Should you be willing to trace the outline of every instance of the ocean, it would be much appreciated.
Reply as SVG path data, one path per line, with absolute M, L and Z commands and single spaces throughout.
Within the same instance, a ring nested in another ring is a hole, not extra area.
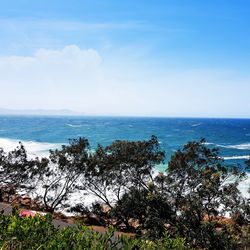
M 49 149 L 60 148 L 60 145 L 67 144 L 69 139 L 83 137 L 88 139 L 92 148 L 95 149 L 98 143 L 106 146 L 110 144 L 115 140 L 148 140 L 153 135 L 157 135 L 161 147 L 166 153 L 166 162 L 170 159 L 171 155 L 177 150 L 181 148 L 186 142 L 205 138 L 209 147 L 218 147 L 220 151 L 220 155 L 224 158 L 226 163 L 231 164 L 243 164 L 249 158 L 250 152 L 250 119 L 215 119 L 193 118 L 147 118 L 125 117 L 57 117 L 35 116 L 0 116 L 0 147 L 2 147 L 7 151 L 12 149 L 17 146 L 18 141 L 22 141 L 31 154 L 43 155 L 47 154 Z
M 107 145 L 111 144 L 115 140 L 148 140 L 153 135 L 157 135 L 161 148 L 166 152 L 166 164 L 158 166 L 156 170 L 163 171 L 166 169 L 168 161 L 175 151 L 179 149 L 189 141 L 198 140 L 202 138 L 206 139 L 208 147 L 217 147 L 220 151 L 220 156 L 224 158 L 226 164 L 237 164 L 244 165 L 250 154 L 250 119 L 227 119 L 181 118 L 146 118 L 124 117 L 56 117 L 34 116 L 0 116 L 0 146 L 6 151 L 12 150 L 17 146 L 19 141 L 22 141 L 27 151 L 29 156 L 47 156 L 50 149 L 60 148 L 61 144 L 67 144 L 69 139 L 83 137 L 88 139 L 93 150 L 98 144 Z M 239 189 L 245 197 L 250 197 L 248 190 L 250 186 L 250 174 L 247 174 L 247 178 L 239 184 Z M 76 204 L 80 199 L 79 194 L 73 194 L 70 200 L 71 204 Z M 96 199 L 93 197 L 89 196 L 85 201 L 88 205 Z

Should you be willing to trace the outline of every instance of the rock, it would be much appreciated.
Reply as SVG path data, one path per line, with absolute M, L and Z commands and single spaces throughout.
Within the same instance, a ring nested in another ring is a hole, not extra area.
M 10 202 L 11 198 L 11 196 L 15 195 L 16 193 L 15 188 L 14 188 L 10 186 L 2 186 L 0 187 L 1 189 L 1 197 L 2 201 L 6 202 Z
M 31 198 L 27 196 L 23 196 L 25 197 L 21 197 L 20 201 L 20 205 L 30 207 L 31 205 Z
M 130 220 L 129 218 L 129 223 L 132 227 L 136 229 L 137 228 L 140 226 L 139 220 L 137 219 L 135 219 L 131 218 Z
M 30 207 L 35 210 L 41 210 L 42 206 L 42 204 L 40 200 L 38 199 L 40 198 L 36 198 L 31 200 L 31 204 Z
M 108 205 L 104 204 L 101 204 L 101 208 L 103 213 L 108 214 L 109 213 L 111 209 Z
M 119 224 L 118 227 L 120 230 L 125 230 L 126 228 L 126 226 L 123 222 Z
M 18 195 L 12 195 L 8 197 L 10 203 L 14 205 L 15 203 L 16 205 L 20 204 L 21 197 Z
M 0 202 L 4 201 L 3 200 L 3 192 L 0 186 Z
M 93 213 L 88 213 L 86 217 L 85 222 L 90 225 L 94 225 L 98 226 L 105 225 L 105 221 L 100 217 L 97 215 Z

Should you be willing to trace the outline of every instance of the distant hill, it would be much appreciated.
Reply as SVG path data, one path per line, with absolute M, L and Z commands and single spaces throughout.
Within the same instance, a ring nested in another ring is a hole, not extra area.
M 54 110 L 39 109 L 21 110 L 21 109 L 19 110 L 0 108 L 0 115 L 35 115 L 56 116 L 79 116 L 86 115 L 86 114 L 82 112 L 78 112 L 66 109 Z

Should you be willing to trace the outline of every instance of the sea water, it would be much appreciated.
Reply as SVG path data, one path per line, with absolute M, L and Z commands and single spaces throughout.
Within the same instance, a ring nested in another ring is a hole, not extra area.
M 158 166 L 158 170 L 164 170 L 168 161 L 177 149 L 181 149 L 183 145 L 189 141 L 199 140 L 205 137 L 208 147 L 217 147 L 220 151 L 220 156 L 224 158 L 226 164 L 235 164 L 244 165 L 250 154 L 250 119 L 216 119 L 194 118 L 164 118 L 108 117 L 57 117 L 35 116 L 0 116 L 0 147 L 7 151 L 14 149 L 21 140 L 30 155 L 34 155 L 43 156 L 48 155 L 49 149 L 59 148 L 63 144 L 67 144 L 69 139 L 83 137 L 88 139 L 92 148 L 95 149 L 98 143 L 105 146 L 110 144 L 116 140 L 148 140 L 153 135 L 157 136 L 161 147 L 166 152 L 166 164 Z M 240 185 L 243 192 L 247 193 L 247 190 L 250 186 L 250 177 Z
M 157 136 L 161 147 L 166 153 L 166 160 L 169 160 L 171 156 L 176 150 L 181 148 L 187 142 L 205 138 L 208 146 L 218 147 L 220 150 L 220 155 L 227 161 L 231 163 L 242 163 L 249 158 L 250 152 L 250 119 L 220 119 L 176 118 L 146 118 L 124 117 L 56 117 L 22 116 L 0 116 L 0 146 L 7 150 L 13 149 L 18 143 L 18 141 L 22 141 L 28 148 L 26 150 L 41 153 L 59 147 L 63 144 L 67 144 L 69 139 L 83 137 L 88 139 L 93 149 L 100 143 L 105 146 L 110 144 L 115 140 L 148 140 L 153 135 Z

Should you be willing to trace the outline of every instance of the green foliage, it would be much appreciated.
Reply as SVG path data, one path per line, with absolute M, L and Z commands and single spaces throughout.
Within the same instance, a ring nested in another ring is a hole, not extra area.
M 41 217 L 34 217 L 33 219 L 27 218 L 19 218 L 18 215 L 8 216 L 0 215 L 0 226 L 1 230 L 0 237 L 0 246 L 4 249 L 37 249 L 40 245 L 44 244 L 50 240 L 51 235 L 53 235 L 56 231 L 52 224 L 52 217 L 48 216 L 40 218 Z
M 0 149 L 0 184 L 4 183 L 19 188 L 32 188 L 36 182 L 44 188 L 44 195 L 39 198 L 43 201 L 45 210 L 53 212 L 56 208 L 64 206 L 71 193 L 83 190 L 92 194 L 107 206 L 104 212 L 102 204 L 93 205 L 92 208 L 86 208 L 83 201 L 73 209 L 85 216 L 90 212 L 104 223 L 124 227 L 128 230 L 146 238 L 135 239 L 123 237 L 118 238 L 113 236 L 112 230 L 107 234 L 100 235 L 80 226 L 58 230 L 53 227 L 49 218 L 21 219 L 16 216 L 12 217 L 1 216 L 1 243 L 3 249 L 68 249 L 186 249 L 185 239 L 193 247 L 197 247 L 201 249 L 234 249 L 239 246 L 249 246 L 250 200 L 242 197 L 238 189 L 239 181 L 243 179 L 248 168 L 243 169 L 236 166 L 226 166 L 219 154 L 218 149 L 207 147 L 204 139 L 196 142 L 189 142 L 185 145 L 172 156 L 166 172 L 156 175 L 153 170 L 157 164 L 164 163 L 164 152 L 160 149 L 157 137 L 153 136 L 147 141 L 116 141 L 106 147 L 99 145 L 95 151 L 91 153 L 88 141 L 83 138 L 70 141 L 69 145 L 63 147 L 59 150 L 50 151 L 50 158 L 28 160 L 24 147 L 20 144 L 16 150 L 7 154 Z M 231 216 L 230 221 L 222 222 L 226 213 Z M 246 162 L 250 168 L 250 160 Z M 38 230 L 35 224 L 40 225 Z M 33 231 L 29 236 L 28 231 Z
M 190 142 L 184 146 L 182 150 L 177 151 L 172 157 L 169 163 L 163 191 L 169 198 L 176 213 L 176 219 L 175 226 L 179 234 L 186 237 L 192 245 L 208 249 L 233 249 L 234 241 L 227 227 L 222 227 L 215 223 L 216 219 L 225 215 L 225 213 L 233 214 L 240 209 L 243 200 L 238 189 L 238 181 L 244 177 L 244 173 L 241 172 L 239 168 L 235 167 L 224 166 L 222 160 L 218 154 L 218 150 L 214 148 L 211 149 L 205 146 L 205 139 L 198 142 Z M 228 182 L 230 179 L 235 181 Z
M 144 230 L 145 228 L 147 236 L 153 239 L 161 238 L 165 233 L 167 231 L 167 227 L 171 226 L 173 223 L 175 215 L 172 208 L 171 209 L 170 204 L 166 197 L 161 194 L 157 189 L 152 187 L 147 196 L 147 206 L 145 215 L 144 222 L 142 226 Z
M 130 192 L 125 193 L 120 200 L 116 203 L 115 207 L 111 210 L 110 214 L 112 217 L 117 219 L 117 220 L 125 223 L 127 228 L 132 228 L 129 223 L 129 218 L 133 218 L 138 220 L 138 224 L 142 224 L 144 220 L 145 212 L 147 208 L 147 193 L 149 193 L 145 190 L 139 190 L 135 188 L 131 188 Z
M 118 220 L 120 219 L 125 222 L 131 227 L 129 224 L 129 218 L 136 220 L 138 225 L 137 232 L 141 233 L 145 232 L 148 237 L 154 239 L 160 238 L 165 234 L 166 230 L 166 224 L 171 222 L 173 214 L 173 212 L 167 201 L 153 186 L 147 190 L 146 189 L 140 190 L 134 187 L 135 188 L 130 189 L 130 192 L 124 194 L 121 199 L 111 211 L 111 215 Z
M 81 174 L 85 172 L 86 166 L 88 159 L 88 154 L 89 144 L 87 139 L 83 138 L 78 139 L 70 140 L 68 146 L 63 145 L 61 150 L 51 150 L 49 159 L 43 159 L 43 162 L 46 162 L 37 174 L 39 177 L 39 181 L 43 183 L 44 194 L 41 198 L 43 202 L 45 211 L 53 212 L 59 206 L 65 206 L 65 203 L 72 192 L 77 189 L 77 182 Z
M 122 247 L 121 249 L 128 250 L 132 250 L 136 249 L 141 250 L 187 250 L 191 249 L 186 242 L 184 238 L 176 237 L 177 238 L 172 238 L 168 235 L 164 235 L 163 237 L 157 240 L 143 239 L 132 239 L 127 237 L 121 236 L 120 239 Z
M 39 160 L 29 160 L 27 157 L 27 153 L 21 141 L 18 146 L 12 151 L 8 152 L 9 153 L 4 152 L 2 148 L 0 148 L 0 186 L 7 186 L 15 189 L 20 188 L 26 189 L 24 188 L 30 189 L 34 188 L 32 181 L 35 173 L 38 168 L 37 164 Z
M 83 187 L 103 201 L 107 205 L 111 208 L 113 207 L 114 201 L 119 201 L 123 193 L 134 187 L 138 189 L 148 189 L 150 184 L 153 180 L 153 170 L 156 165 L 162 163 L 164 159 L 164 152 L 160 150 L 159 144 L 156 137 L 152 136 L 151 140 L 145 141 L 115 141 L 110 146 L 104 147 L 100 145 L 98 147 L 94 153 L 89 156 L 88 168 L 83 177 L 82 180 Z M 110 191 L 112 191 L 113 199 L 109 196 Z
M 184 239 L 180 238 L 173 239 L 166 235 L 166 236 L 157 241 L 151 241 L 144 239 L 137 239 L 125 236 L 114 236 L 114 229 L 110 227 L 107 233 L 102 234 L 94 232 L 88 228 L 80 225 L 59 230 L 60 229 L 55 229 L 52 223 L 51 217 L 20 218 L 17 216 L 8 216 L 0 215 L 0 226 L 1 230 L 0 235 L 0 250 L 36 250 L 40 249 L 47 250 L 66 250 L 70 249 L 83 250 L 113 250 L 117 249 L 132 250 L 136 249 L 141 250 L 161 249 L 172 250 L 176 249 L 180 250 L 189 249 Z

